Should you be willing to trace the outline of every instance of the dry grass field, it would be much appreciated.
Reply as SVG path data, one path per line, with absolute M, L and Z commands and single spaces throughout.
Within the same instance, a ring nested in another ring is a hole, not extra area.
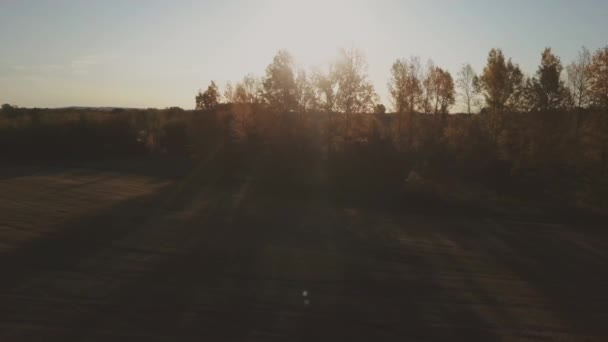
M 0 341 L 343 341 L 426 340 L 608 341 L 608 230 L 583 224 L 560 224 L 558 220 L 535 221 L 485 216 L 427 214 L 413 210 L 382 210 L 338 202 L 322 190 L 303 194 L 267 188 L 253 174 L 237 176 L 193 166 L 142 160 L 53 167 L 17 166 L 3 168 L 0 177 Z M 160 172 L 170 166 L 174 171 Z

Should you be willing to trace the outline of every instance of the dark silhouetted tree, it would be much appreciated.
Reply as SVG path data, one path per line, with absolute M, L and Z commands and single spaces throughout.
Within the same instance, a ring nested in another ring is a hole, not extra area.
M 2 104 L 2 105 L 0 108 L 0 112 L 4 114 L 10 114 L 14 112 L 14 110 L 18 107 L 8 104 Z
M 377 114 L 386 114 L 386 107 L 382 104 L 376 104 L 374 109 L 374 113 Z
M 196 98 L 196 109 L 201 109 L 205 110 L 214 108 L 218 105 L 220 101 L 220 97 L 219 90 L 215 82 L 212 80 L 206 91 L 201 93 L 200 91 Z
M 508 81 L 510 87 L 511 93 L 507 100 L 506 105 L 506 109 L 511 111 L 520 112 L 524 112 L 529 110 L 529 105 L 526 96 L 527 89 L 526 86 L 526 79 L 518 64 L 514 64 L 510 59 L 507 63 Z
M 568 90 L 565 86 L 564 82 L 561 78 L 561 74 L 563 69 L 560 58 L 554 55 L 550 48 L 546 48 L 541 55 L 541 63 L 536 73 L 535 77 L 527 81 L 528 91 L 532 91 L 529 95 L 531 102 L 530 107 L 536 109 L 550 110 L 560 108 L 565 106 L 569 103 L 570 97 Z

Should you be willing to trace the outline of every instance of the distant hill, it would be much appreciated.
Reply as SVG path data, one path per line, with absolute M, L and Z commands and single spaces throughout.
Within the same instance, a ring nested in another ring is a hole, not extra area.
M 55 108 L 57 109 L 78 110 L 84 110 L 103 111 L 124 110 L 145 110 L 145 108 L 140 108 L 120 107 L 98 107 L 78 106 L 70 106 L 68 107 Z

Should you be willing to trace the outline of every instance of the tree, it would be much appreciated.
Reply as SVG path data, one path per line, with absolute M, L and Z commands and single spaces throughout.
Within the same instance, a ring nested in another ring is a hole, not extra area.
M 324 72 L 319 69 L 313 69 L 312 85 L 315 90 L 319 108 L 327 112 L 331 112 L 335 111 L 335 102 L 337 90 L 337 81 L 335 78 L 335 74 L 333 71 L 333 65 L 330 63 L 328 72 Z
M 374 108 L 374 103 L 377 99 L 373 84 L 369 81 L 366 73 L 368 66 L 365 58 L 362 52 L 354 48 L 352 49 L 341 49 L 338 60 L 335 62 L 333 71 L 335 80 L 338 86 L 335 98 L 337 109 L 347 114 L 372 112 Z
M 391 69 L 391 78 L 388 85 L 389 90 L 395 111 L 400 114 L 407 113 L 413 113 L 418 105 L 422 97 L 422 90 L 420 78 L 420 65 L 419 58 L 415 57 L 411 57 L 409 62 L 405 59 L 399 59 L 394 62 Z
M 247 103 L 258 104 L 263 102 L 263 95 L 264 91 L 263 84 L 263 80 L 251 74 L 244 77 L 241 83 L 245 91 L 247 99 Z
M 382 104 L 376 104 L 374 108 L 374 113 L 377 114 L 386 114 L 386 107 Z
M 215 107 L 219 104 L 220 98 L 219 90 L 215 82 L 212 80 L 206 91 L 202 93 L 199 90 L 199 92 L 195 99 L 196 101 L 196 109 L 201 109 L 206 110 L 211 109 Z
M 477 94 L 475 84 L 475 80 L 477 76 L 473 68 L 470 64 L 465 64 L 459 72 L 458 74 L 458 78 L 456 82 L 457 85 L 460 90 L 460 95 L 467 109 L 468 115 L 472 114 L 472 108 L 475 104 L 477 99 Z
M 426 97 L 425 102 L 426 111 L 435 113 L 436 114 L 447 114 L 450 106 L 455 103 L 455 96 L 454 83 L 450 73 L 439 67 L 434 66 L 430 63 L 429 70 L 424 81 Z
M 263 82 L 258 78 L 250 74 L 244 77 L 242 81 L 238 83 L 234 89 L 233 98 L 232 102 L 236 103 L 245 104 L 258 104 L 263 102 Z
M 455 85 L 454 81 L 449 71 L 438 68 L 440 72 L 440 84 L 438 96 L 439 98 L 439 109 L 441 114 L 448 114 L 450 107 L 454 105 L 456 96 Z
M 524 93 L 524 81 L 523 74 L 518 65 L 513 64 L 511 60 L 507 62 L 501 49 L 492 49 L 489 54 L 486 65 L 481 76 L 475 79 L 476 84 L 482 93 L 489 108 L 496 111 L 507 109 L 516 109 L 521 106 Z
M 507 69 L 507 77 L 510 94 L 507 98 L 507 100 L 504 107 L 508 110 L 518 112 L 524 112 L 530 109 L 526 96 L 527 89 L 526 86 L 526 79 L 518 64 L 513 64 L 510 58 L 506 65 Z
M 412 114 L 415 110 L 424 111 L 424 105 L 423 96 L 424 90 L 422 85 L 422 81 L 424 77 L 422 66 L 420 58 L 416 56 L 411 56 L 408 66 L 409 80 L 410 80 L 409 85 L 410 90 L 409 95 L 409 99 L 408 101 L 411 107 Z M 433 63 L 430 60 L 429 63 Z
M 577 60 L 568 65 L 566 69 L 568 78 L 568 86 L 573 97 L 574 105 L 579 108 L 583 108 L 589 106 L 589 96 L 590 82 L 588 69 L 591 64 L 592 59 L 590 51 L 585 47 L 583 47 L 578 56 Z
M 234 92 L 233 102 L 237 104 L 244 104 L 249 103 L 250 99 L 244 85 L 243 84 L 239 82 L 236 86 Z
M 292 56 L 285 50 L 280 50 L 266 70 L 266 77 L 263 84 L 264 88 L 264 97 L 268 104 L 273 108 L 280 111 L 289 111 L 297 109 L 297 101 L 296 97 L 297 91 L 296 78 L 294 70 L 294 61 Z
M 231 82 L 229 81 L 228 81 L 225 86 L 224 96 L 226 103 L 234 103 L 235 97 L 235 91 L 233 86 Z
M 429 59 L 427 62 L 426 71 L 420 73 L 420 78 L 422 81 L 422 96 L 420 100 L 419 109 L 420 112 L 429 113 L 433 112 L 433 102 L 434 102 L 432 98 L 433 94 L 433 88 L 436 84 L 434 78 L 438 77 L 434 71 L 435 65 L 432 59 Z
M 309 79 L 305 70 L 299 70 L 297 75 L 296 82 L 296 100 L 299 112 L 305 112 L 318 109 L 318 102 L 316 93 L 312 83 Z
M 397 59 L 393 64 L 391 68 L 391 79 L 389 80 L 388 87 L 392 100 L 394 110 L 400 114 L 406 112 L 409 108 L 408 101 L 408 74 L 407 61 L 403 59 Z
M 589 79 L 589 90 L 591 99 L 593 104 L 601 108 L 608 109 L 608 46 L 596 51 L 593 55 L 591 63 L 587 70 L 587 76 Z
M 0 110 L 5 113 L 9 113 L 10 112 L 16 108 L 18 107 L 14 106 L 13 106 L 7 103 L 1 105 Z
M 567 104 L 569 97 L 569 93 L 561 77 L 563 68 L 559 57 L 555 56 L 552 52 L 550 48 L 546 48 L 541 55 L 541 63 L 536 73 L 535 77 L 528 81 L 528 91 L 532 91 L 532 108 L 547 110 L 560 108 Z

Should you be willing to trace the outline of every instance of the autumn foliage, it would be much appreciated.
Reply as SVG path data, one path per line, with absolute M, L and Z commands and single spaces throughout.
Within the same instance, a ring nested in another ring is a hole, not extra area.
M 565 68 L 549 48 L 542 52 L 540 67 L 532 77 L 526 77 L 516 64 L 497 49 L 490 51 L 486 68 L 477 76 L 469 65 L 464 68 L 455 82 L 449 72 L 431 63 L 422 68 L 419 58 L 399 59 L 392 66 L 389 86 L 394 113 L 387 113 L 367 76 L 365 58 L 356 50 L 342 51 L 337 63 L 324 70 L 297 70 L 288 52 L 280 52 L 270 65 L 264 79 L 249 75 L 222 94 L 214 82 L 196 97 L 197 110 L 189 111 L 173 108 L 162 110 L 26 109 L 4 105 L 0 114 L 0 154 L 4 162 L 54 162 L 157 154 L 187 157 L 196 160 L 218 160 L 232 168 L 254 169 L 266 182 L 288 184 L 304 191 L 314 187 L 327 187 L 340 196 L 397 203 L 404 196 L 431 196 L 484 203 L 494 198 L 530 201 L 539 204 L 605 210 L 608 206 L 608 49 L 602 49 L 593 54 L 583 52 L 578 60 Z M 447 115 L 466 85 L 466 114 Z

